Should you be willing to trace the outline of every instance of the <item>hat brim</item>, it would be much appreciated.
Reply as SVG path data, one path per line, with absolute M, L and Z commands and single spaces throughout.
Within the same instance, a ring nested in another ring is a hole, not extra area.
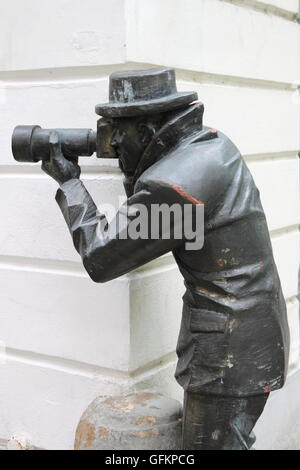
M 173 95 L 169 95 L 166 97 L 158 99 L 154 99 L 147 101 L 137 101 L 130 103 L 112 103 L 100 104 L 96 106 L 96 114 L 105 117 L 117 118 L 120 117 L 133 117 L 143 115 L 155 114 L 170 111 L 192 103 L 194 101 L 198 101 L 198 94 L 195 92 L 181 92 Z

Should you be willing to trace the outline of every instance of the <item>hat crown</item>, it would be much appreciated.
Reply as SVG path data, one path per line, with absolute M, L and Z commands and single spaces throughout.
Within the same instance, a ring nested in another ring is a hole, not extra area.
M 120 71 L 111 74 L 109 85 L 109 102 L 102 104 L 96 105 L 96 113 L 101 116 L 112 118 L 124 118 L 155 114 L 172 111 L 181 107 L 187 106 L 199 98 L 196 92 L 177 92 L 175 70 L 171 68 L 162 67 L 143 70 Z
M 176 80 L 174 69 L 166 68 L 161 68 L 157 69 L 153 69 L 133 71 L 118 72 L 114 73 L 110 76 L 110 85 L 109 89 L 110 101 L 114 103 L 131 103 L 143 101 L 148 101 L 163 98 L 177 93 Z

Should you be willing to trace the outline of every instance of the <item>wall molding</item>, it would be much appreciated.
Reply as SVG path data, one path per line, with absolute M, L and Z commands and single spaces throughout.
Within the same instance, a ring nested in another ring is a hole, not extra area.
M 289 21 L 297 22 L 298 17 L 298 13 L 275 6 L 268 3 L 254 0 L 221 0 L 221 1 L 235 5 L 241 7 L 248 8 L 267 14 L 274 15 Z
M 52 86 L 56 87 L 60 85 L 81 86 L 90 81 L 107 79 L 111 73 L 116 71 L 164 67 L 163 64 L 144 62 L 127 61 L 123 63 L 119 63 L 112 65 L 86 66 L 82 66 L 48 69 L 17 70 L 15 71 L 0 71 L 0 88 L 31 87 Z M 282 82 L 262 79 L 258 79 L 242 76 L 227 75 L 197 71 L 190 69 L 184 69 L 173 66 L 176 72 L 177 80 L 188 81 L 200 83 L 245 87 L 252 87 L 296 91 L 298 84 L 296 83 Z
M 254 154 L 244 154 L 243 156 L 246 161 L 250 163 L 251 162 L 256 162 L 270 160 L 270 161 L 282 159 L 283 160 L 294 160 L 292 161 L 298 160 L 298 150 L 293 150 L 295 151 L 277 152 L 264 153 Z

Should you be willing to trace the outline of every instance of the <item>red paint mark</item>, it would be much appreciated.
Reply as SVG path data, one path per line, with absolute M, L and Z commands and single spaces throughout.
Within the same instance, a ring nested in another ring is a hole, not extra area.
M 204 205 L 204 203 L 203 202 L 198 200 L 192 196 L 187 194 L 183 189 L 181 186 L 177 185 L 172 185 L 172 189 L 173 189 L 179 194 L 187 199 L 194 204 L 199 205 Z
M 264 388 L 265 393 L 270 393 L 271 391 L 271 389 L 269 385 Z
M 210 129 L 210 132 L 213 133 L 217 133 L 218 132 L 217 129 Z
M 265 265 L 263 261 L 262 261 L 261 261 L 258 263 L 260 267 L 261 272 L 262 270 L 263 272 Z

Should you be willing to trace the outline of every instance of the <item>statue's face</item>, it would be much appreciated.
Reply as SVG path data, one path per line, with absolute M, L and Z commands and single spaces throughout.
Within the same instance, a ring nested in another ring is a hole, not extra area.
M 121 119 L 113 119 L 113 128 L 114 128 L 111 139 L 111 145 L 114 149 L 120 161 L 120 166 L 124 173 L 129 175 L 133 174 L 137 166 L 139 160 L 143 152 L 144 148 L 141 141 L 138 128 L 139 120 L 135 118 Z
M 120 166 L 122 170 L 127 176 L 131 176 L 134 174 L 140 159 L 155 133 L 160 127 L 162 120 L 160 116 L 150 117 L 144 117 L 124 118 L 113 119 L 113 130 L 110 143 L 120 161 Z

